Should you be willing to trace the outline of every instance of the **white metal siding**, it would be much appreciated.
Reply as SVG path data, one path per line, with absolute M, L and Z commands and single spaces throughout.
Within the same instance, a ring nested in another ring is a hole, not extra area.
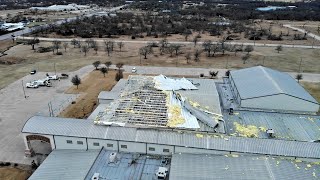
M 190 148 L 186 147 L 175 147 L 175 153 L 184 153 L 199 154 L 229 154 L 229 152 L 225 151 L 208 150 L 204 149 Z
M 255 108 L 264 109 L 288 110 L 293 111 L 304 111 L 317 112 L 319 108 L 319 105 L 300 99 L 290 96 L 284 94 L 280 94 L 278 95 L 268 96 L 264 97 L 260 97 L 252 99 L 246 99 L 241 101 L 241 107 Z
M 172 146 L 165 145 L 151 144 L 147 144 L 147 154 L 151 154 L 164 155 L 171 155 L 173 153 L 174 149 L 174 147 Z M 150 147 L 155 149 L 155 151 L 150 151 L 149 147 L 150 149 Z M 164 149 L 169 150 L 169 152 L 164 152 Z
M 120 141 L 119 144 L 119 151 L 122 152 L 126 152 L 141 153 L 146 154 L 146 143 L 142 143 L 128 142 Z M 126 148 L 122 148 L 121 145 L 125 145 L 128 147 Z
M 108 140 L 94 139 L 90 139 L 86 140 L 88 141 L 88 149 L 101 149 L 103 145 L 105 149 L 109 150 L 118 151 L 118 145 L 117 141 Z M 94 146 L 93 143 L 99 143 L 99 146 Z M 108 146 L 108 144 L 112 144 L 114 146 L 112 147 Z
M 55 139 L 56 149 L 87 149 L 86 138 L 69 137 L 61 136 L 55 136 L 54 139 Z M 77 141 L 81 141 L 83 142 L 82 146 L 81 144 L 77 144 Z M 71 140 L 72 142 L 72 144 L 68 144 L 67 141 L 67 140 Z

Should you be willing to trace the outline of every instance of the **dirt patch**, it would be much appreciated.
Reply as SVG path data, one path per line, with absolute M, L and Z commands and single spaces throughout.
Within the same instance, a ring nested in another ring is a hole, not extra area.
M 24 180 L 30 177 L 31 175 L 31 171 L 25 170 L 20 169 L 11 167 L 3 167 L 5 168 L 0 168 L 0 179 L 3 180 Z
M 0 57 L 0 64 L 8 65 L 17 64 L 23 63 L 25 60 L 25 59 L 18 57 L 9 57 L 3 56 L 5 57 Z
M 81 83 L 78 88 L 75 86 L 72 87 L 67 90 L 66 93 L 79 94 L 81 94 L 79 98 L 77 99 L 76 103 L 72 104 L 65 109 L 59 116 L 61 117 L 72 118 L 87 118 L 96 107 L 98 103 L 98 99 L 97 98 L 100 92 L 103 91 L 107 91 L 111 90 L 113 86 L 117 83 L 115 80 L 115 76 L 117 71 L 113 70 L 110 70 L 106 76 L 105 78 L 102 73 L 100 71 L 94 70 L 96 71 L 93 71 L 83 79 Z M 124 74 L 124 78 L 127 78 L 129 74 Z
M 0 41 L 0 57 L 2 53 L 3 53 L 12 47 L 16 45 L 15 41 L 14 43 L 10 40 L 2 40 L 4 41 Z

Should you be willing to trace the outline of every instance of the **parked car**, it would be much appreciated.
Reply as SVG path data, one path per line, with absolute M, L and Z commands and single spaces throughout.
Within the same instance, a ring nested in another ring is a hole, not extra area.
M 59 77 L 56 75 L 49 76 L 51 75 L 47 76 L 47 78 L 45 79 L 50 80 L 59 80 Z
M 29 88 L 37 88 L 40 86 L 35 82 L 28 82 L 30 83 L 26 83 L 26 87 Z
M 136 73 L 137 71 L 135 67 L 132 68 L 132 73 Z
M 30 71 L 31 76 L 32 75 L 36 74 L 36 70 L 31 70 L 33 71 Z
M 66 74 L 62 73 L 60 77 L 60 79 L 66 79 L 70 76 L 67 74 Z

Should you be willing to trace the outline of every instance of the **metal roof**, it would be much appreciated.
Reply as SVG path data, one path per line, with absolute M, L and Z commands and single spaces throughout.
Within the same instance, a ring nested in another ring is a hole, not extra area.
M 175 131 L 155 129 L 148 129 L 124 127 L 104 126 L 94 125 L 91 120 L 48 117 L 34 116 L 28 120 L 22 130 L 23 133 L 43 134 L 80 137 L 94 138 L 116 140 L 162 144 L 196 148 L 239 152 L 263 154 L 290 156 L 314 158 L 320 158 L 320 143 L 279 140 L 268 139 L 248 138 L 219 135 L 205 135 L 202 138 L 196 135 L 200 132 Z
M 224 113 L 224 119 L 226 123 L 227 127 L 227 132 L 230 134 L 236 133 L 236 129 L 234 123 L 236 122 L 242 125 L 246 126 L 251 125 L 255 126 L 259 129 L 267 129 L 272 128 L 275 132 L 274 136 L 278 139 L 282 139 L 303 141 L 307 141 L 320 140 L 320 116 L 304 115 L 291 114 L 279 113 L 264 112 L 242 111 L 238 111 L 233 115 L 229 115 L 228 113 Z M 259 138 L 268 138 L 266 132 L 259 130 Z
M 233 180 L 244 179 L 248 180 L 263 179 L 267 180 L 272 179 L 315 179 L 320 176 L 320 165 L 304 162 L 285 159 L 260 156 L 224 155 L 226 156 L 218 155 L 203 155 L 181 154 L 175 154 L 172 156 L 169 180 L 195 180 L 193 179 L 201 180 L 217 179 L 226 180 L 224 179 Z
M 318 102 L 301 86 L 291 76 L 286 73 L 281 72 L 268 68 L 261 66 L 254 67 L 231 71 L 230 74 L 235 84 L 241 98 L 242 99 L 256 98 L 258 97 L 274 95 L 279 94 L 284 94 L 288 95 L 308 101 L 314 103 L 318 104 Z
M 98 99 L 104 99 L 113 100 L 118 98 L 119 96 L 119 92 L 104 91 L 101 91 L 98 96 Z
M 100 153 L 92 167 L 88 173 L 85 179 L 90 180 L 95 173 L 99 173 L 99 177 L 102 179 L 115 180 L 123 179 L 137 180 L 143 179 L 148 180 L 155 179 L 155 173 L 157 169 L 161 166 L 161 158 L 157 158 L 149 157 L 145 155 L 140 155 L 138 156 L 132 153 L 121 153 L 117 152 L 116 158 L 116 162 L 110 162 L 109 158 L 111 153 L 113 152 L 102 149 L 101 153 Z M 131 163 L 135 158 L 135 162 L 131 164 Z
M 28 180 L 44 180 L 42 179 L 51 180 L 55 180 L 60 179 L 67 180 L 84 179 L 89 171 L 92 165 L 99 154 L 100 150 L 86 150 L 88 151 L 82 150 L 53 150 L 50 154 L 36 171 L 32 175 Z

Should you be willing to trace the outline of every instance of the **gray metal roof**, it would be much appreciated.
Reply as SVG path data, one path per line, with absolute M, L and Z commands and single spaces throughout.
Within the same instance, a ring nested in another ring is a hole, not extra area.
M 63 118 L 48 117 L 34 116 L 28 120 L 22 130 L 23 133 L 45 134 L 54 135 L 69 136 L 93 138 L 116 140 L 153 143 L 158 144 L 163 144 L 187 147 L 228 151 L 232 151 L 250 153 L 265 154 L 289 156 L 316 158 L 320 158 L 320 147 L 319 143 L 292 141 L 267 139 L 249 138 L 238 137 L 219 135 L 206 135 L 202 138 L 200 138 L 195 134 L 198 132 L 172 131 L 168 130 L 135 128 L 104 126 L 94 125 L 91 120 L 87 120 Z
M 67 180 L 84 179 L 89 171 L 96 158 L 99 154 L 100 150 L 87 150 L 89 151 L 81 150 L 53 150 L 50 154 L 36 171 L 32 175 L 28 180 L 44 180 L 42 179 L 51 180 L 55 180 L 60 179 Z
M 260 66 L 255 67 L 247 68 L 246 69 L 234 70 L 230 72 L 231 76 L 233 79 L 237 89 L 240 95 L 241 99 L 255 98 L 257 97 L 273 95 L 278 94 L 286 94 L 298 98 L 318 104 L 318 102 L 301 86 L 289 75 L 286 73 L 281 72 L 268 68 Z
M 117 83 L 112 89 L 111 92 L 121 92 L 124 88 L 126 84 L 128 81 L 127 79 L 120 79 Z
M 320 175 L 320 166 L 315 164 L 310 163 L 284 159 L 260 156 L 243 156 L 239 155 L 238 157 L 215 155 L 203 155 L 181 154 L 175 154 L 172 156 L 169 180 L 174 180 L 207 180 L 211 179 L 232 180 L 246 179 L 247 180 L 251 179 L 253 180 L 257 179 L 261 180 L 278 179 L 297 179 L 301 180 L 310 179 L 317 179 Z
M 230 134 L 236 133 L 236 129 L 234 123 L 236 122 L 240 124 L 245 126 L 252 125 L 258 128 L 268 129 L 269 127 L 275 131 L 275 137 L 278 139 L 282 139 L 303 141 L 307 141 L 320 140 L 320 116 L 304 115 L 291 114 L 279 113 L 255 112 L 249 111 L 237 111 L 235 114 L 230 116 L 228 113 L 224 113 L 224 117 L 227 127 L 227 132 Z M 259 138 L 268 138 L 266 132 L 259 130 Z
M 117 158 L 116 162 L 110 162 L 109 160 L 110 154 L 113 152 L 103 149 L 97 158 L 97 159 L 88 173 L 85 179 L 90 180 L 95 173 L 99 173 L 99 177 L 102 179 L 115 180 L 138 180 L 142 179 L 149 180 L 156 179 L 155 174 L 156 170 L 161 166 L 161 159 L 157 158 L 149 157 L 145 155 L 140 155 L 137 159 L 134 154 L 130 153 L 117 153 Z M 134 158 L 136 160 L 134 164 L 130 165 Z
M 104 91 L 101 91 L 98 96 L 98 99 L 104 99 L 113 100 L 118 98 L 119 96 L 119 92 Z
M 216 86 L 215 81 L 210 79 L 209 79 L 208 79 L 186 78 L 189 80 L 193 82 L 193 84 L 199 84 L 195 86 L 199 89 L 197 90 L 189 90 L 185 91 L 181 90 L 177 91 L 179 93 L 183 96 L 194 102 L 197 102 L 200 106 L 200 108 L 207 110 L 214 113 L 221 114 L 220 101 L 218 92 Z

